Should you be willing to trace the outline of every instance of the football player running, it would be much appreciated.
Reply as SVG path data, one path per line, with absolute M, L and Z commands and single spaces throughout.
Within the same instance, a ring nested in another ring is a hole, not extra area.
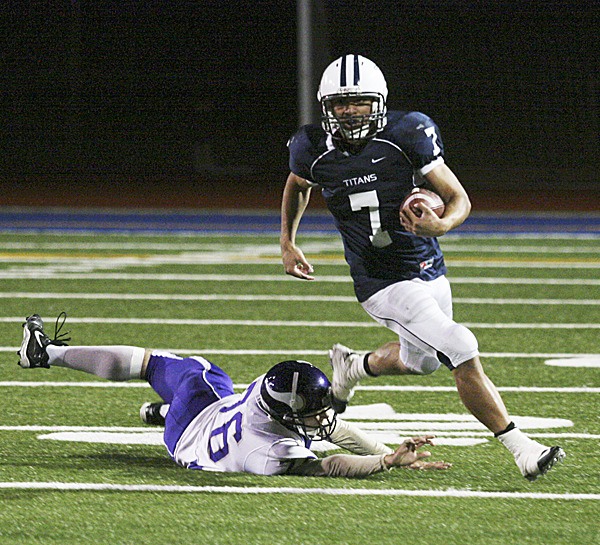
M 168 352 L 154 351 L 132 346 L 68 346 L 58 324 L 54 340 L 46 335 L 41 317 L 35 314 L 27 318 L 23 326 L 23 338 L 19 353 L 19 365 L 24 368 L 48 368 L 55 366 L 77 370 L 115 381 L 145 379 L 162 398 L 164 403 L 145 403 L 139 413 L 145 423 L 164 425 L 164 443 L 171 457 L 177 464 L 190 469 L 229 472 L 245 472 L 263 475 L 289 474 L 306 476 L 363 477 L 396 467 L 415 469 L 447 469 L 452 465 L 441 461 L 425 461 L 431 453 L 420 448 L 432 444 L 433 434 L 406 439 L 395 451 L 370 437 L 357 427 L 338 418 L 331 406 L 331 385 L 325 374 L 308 362 L 293 360 L 281 362 L 253 381 L 243 393 L 235 394 L 231 378 L 221 369 L 201 356 L 184 358 Z M 323 439 L 358 455 L 336 454 L 319 459 L 310 449 L 311 442 Z
M 559 446 L 548 447 L 530 439 L 514 425 L 496 388 L 482 369 L 476 339 L 472 332 L 452 319 L 452 299 L 443 256 L 437 238 L 460 225 L 469 215 L 471 206 L 467 193 L 444 159 L 444 148 L 438 127 L 428 116 L 418 112 L 387 111 L 387 84 L 382 72 L 371 60 L 359 55 L 345 55 L 330 64 L 323 73 L 317 96 L 322 108 L 322 124 L 302 126 L 288 142 L 290 171 L 282 198 L 281 241 L 282 258 L 286 274 L 305 280 L 314 280 L 314 269 L 296 243 L 296 235 L 313 187 L 319 187 L 341 235 L 357 298 L 370 317 L 397 333 L 400 342 L 390 342 L 369 353 L 358 353 L 338 343 L 330 350 L 334 407 L 342 413 L 359 379 L 378 375 L 431 374 L 443 364 L 452 372 L 460 398 L 468 410 L 497 437 L 512 454 L 523 476 L 533 481 L 566 455 Z M 438 193 L 445 203 L 445 212 L 440 218 L 426 205 L 418 204 L 421 215 L 399 206 L 415 186 L 423 186 Z

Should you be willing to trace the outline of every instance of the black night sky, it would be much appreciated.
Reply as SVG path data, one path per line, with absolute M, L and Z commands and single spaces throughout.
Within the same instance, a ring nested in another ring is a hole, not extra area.
M 267 186 L 280 187 L 287 173 L 286 139 L 298 128 L 296 2 L 292 0 L 241 2 L 213 1 L 182 1 L 75 0 L 60 2 L 4 2 L 2 9 L 3 42 L 2 66 L 3 112 L 0 164 L 4 183 L 17 183 L 21 180 L 130 180 L 133 184 L 152 179 L 156 183 L 211 177 L 260 177 Z M 598 3 L 527 0 L 507 2 L 475 0 L 376 1 L 312 0 L 318 18 L 317 71 L 343 53 L 361 53 L 376 62 L 387 76 L 389 91 L 388 108 L 424 111 L 439 124 L 445 142 L 447 161 L 465 183 L 475 188 L 520 187 L 525 183 L 546 188 L 595 187 L 599 184 L 595 164 L 600 151 L 598 135 Z

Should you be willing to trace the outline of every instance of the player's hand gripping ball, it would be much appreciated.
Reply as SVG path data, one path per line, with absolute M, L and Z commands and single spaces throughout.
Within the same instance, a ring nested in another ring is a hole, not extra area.
M 428 206 L 438 217 L 442 216 L 445 210 L 445 204 L 439 195 L 434 192 L 424 188 L 415 187 L 402 203 L 400 209 L 402 210 L 409 207 L 412 212 L 419 217 L 422 215 L 422 211 L 415 207 L 414 205 L 418 203 L 422 203 Z

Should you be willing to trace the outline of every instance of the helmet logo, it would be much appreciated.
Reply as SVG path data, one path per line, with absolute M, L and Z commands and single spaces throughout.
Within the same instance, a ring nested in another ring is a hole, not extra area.
M 268 382 L 265 382 L 265 386 L 268 393 L 272 398 L 287 405 L 295 412 L 301 411 L 305 405 L 304 399 L 300 396 L 297 395 L 298 382 L 299 378 L 299 374 L 296 370 L 293 375 L 292 382 L 292 388 L 291 392 L 278 392 L 274 391 Z

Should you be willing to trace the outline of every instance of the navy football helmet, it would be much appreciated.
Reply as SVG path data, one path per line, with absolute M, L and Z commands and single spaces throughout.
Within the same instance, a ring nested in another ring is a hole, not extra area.
M 273 367 L 265 374 L 261 386 L 261 396 L 265 410 L 277 421 L 289 429 L 310 440 L 320 440 L 327 439 L 333 431 L 336 425 L 336 414 L 331 405 L 331 385 L 329 379 L 320 369 L 305 361 L 288 360 L 279 363 Z

